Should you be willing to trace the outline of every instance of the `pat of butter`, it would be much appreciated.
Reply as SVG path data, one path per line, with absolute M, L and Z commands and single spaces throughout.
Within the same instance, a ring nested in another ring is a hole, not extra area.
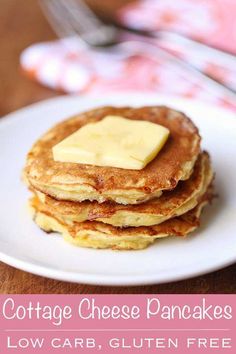
M 146 121 L 140 120 L 132 120 L 117 116 L 107 116 L 99 122 L 87 124 L 65 139 L 53 147 L 53 157 L 55 161 L 87 164 L 101 166 L 119 167 L 125 169 L 135 169 L 139 170 L 145 167 L 150 161 L 154 159 L 165 143 L 169 134 L 169 130 L 163 126 Z

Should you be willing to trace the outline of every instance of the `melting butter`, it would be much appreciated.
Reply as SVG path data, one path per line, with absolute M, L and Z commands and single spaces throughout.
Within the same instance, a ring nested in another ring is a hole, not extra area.
M 100 121 L 95 123 L 89 123 L 78 130 L 53 147 L 53 157 L 55 161 L 68 162 L 101 166 L 118 167 L 118 168 L 139 170 L 144 168 L 147 164 L 155 158 L 166 142 L 169 135 L 169 130 L 163 126 L 148 121 L 138 120 L 133 120 L 118 116 L 114 116 L 108 115 Z

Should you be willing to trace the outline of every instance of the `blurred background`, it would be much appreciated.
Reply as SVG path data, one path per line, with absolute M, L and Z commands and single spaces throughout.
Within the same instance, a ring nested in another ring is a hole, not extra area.
M 83 1 L 78 0 L 1 0 L 0 23 L 0 47 L 1 51 L 0 64 L 0 112 L 1 116 L 28 104 L 64 93 L 75 93 L 80 95 L 86 93 L 101 94 L 127 90 L 152 91 L 162 94 L 178 95 L 226 106 L 231 109 L 236 108 L 236 58 L 236 28 L 235 24 L 236 4 L 235 0 L 181 0 L 177 1 L 165 0 L 90 0 Z

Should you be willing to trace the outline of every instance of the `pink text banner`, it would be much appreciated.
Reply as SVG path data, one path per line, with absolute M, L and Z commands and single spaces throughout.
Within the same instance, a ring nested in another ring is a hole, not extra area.
M 236 301 L 236 295 L 0 295 L 0 353 L 87 353 L 166 353 L 187 354 L 209 353 L 236 354 L 236 319 L 235 315 Z

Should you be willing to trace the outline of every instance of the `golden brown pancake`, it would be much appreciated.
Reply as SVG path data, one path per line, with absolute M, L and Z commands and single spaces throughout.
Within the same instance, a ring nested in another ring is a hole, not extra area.
M 174 189 L 178 182 L 189 178 L 200 150 L 200 137 L 197 129 L 190 119 L 183 114 L 169 108 L 161 107 L 123 108 L 105 107 L 82 113 L 55 126 L 35 143 L 28 155 L 25 171 L 25 177 L 28 183 L 35 189 L 51 196 L 59 200 L 80 201 L 86 200 L 103 202 L 108 200 L 123 204 L 137 204 L 161 195 L 162 191 Z M 150 121 L 164 126 L 170 130 L 170 137 L 158 155 L 143 170 L 130 170 L 118 168 L 93 166 L 83 164 L 54 162 L 52 152 L 52 147 L 87 123 L 99 121 L 108 115 L 118 115 L 130 119 Z
M 115 227 L 101 222 L 93 221 L 88 221 L 79 223 L 75 222 L 71 224 L 68 224 L 63 220 L 54 215 L 48 210 L 46 205 L 41 202 L 35 196 L 31 201 L 31 207 L 35 221 L 39 227 L 48 232 L 54 231 L 63 234 L 64 238 L 75 245 L 83 247 L 102 248 L 109 248 L 121 250 L 128 250 L 133 249 L 135 250 L 142 249 L 153 243 L 155 239 L 170 236 L 177 236 L 181 237 L 185 236 L 198 227 L 200 222 L 200 216 L 203 206 L 211 200 L 212 196 L 212 188 L 209 187 L 208 191 L 204 194 L 195 208 L 180 216 L 168 220 L 158 225 L 121 228 Z
M 60 219 L 64 220 L 68 223 L 94 220 L 121 227 L 128 226 L 143 226 L 156 225 L 168 219 L 185 213 L 197 205 L 199 199 L 206 191 L 213 178 L 213 174 L 208 153 L 205 152 L 200 154 L 196 163 L 195 162 L 194 170 L 190 178 L 186 181 L 180 181 L 175 189 L 171 191 L 167 191 L 163 192 L 162 196 L 137 205 L 127 205 L 117 204 L 113 202 L 109 202 L 99 203 L 95 201 L 91 202 L 86 201 L 82 202 L 59 201 L 42 193 L 36 193 L 41 202 L 47 205 L 48 210 L 54 215 L 58 215 Z

